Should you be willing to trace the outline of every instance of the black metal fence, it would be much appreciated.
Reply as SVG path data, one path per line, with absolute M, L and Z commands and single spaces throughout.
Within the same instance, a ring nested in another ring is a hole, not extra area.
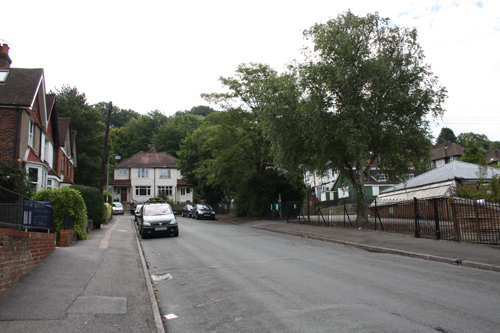
M 412 235 L 419 237 L 453 240 L 477 243 L 492 244 L 500 245 L 500 204 L 486 202 L 482 200 L 475 200 L 459 198 L 442 198 L 419 200 L 415 199 L 411 201 L 391 202 L 377 201 L 370 207 L 370 212 L 382 231 Z
M 50 232 L 53 228 L 53 210 L 51 204 L 34 201 L 15 192 L 9 190 L 3 187 L 0 187 L 0 228 L 3 228 L 19 230 L 42 230 Z
M 357 222 L 356 202 L 350 199 L 325 202 L 313 201 L 305 202 L 267 203 L 265 211 L 265 218 L 272 220 L 284 220 L 295 223 L 340 227 L 361 227 L 386 232 L 409 235 L 416 237 L 463 241 L 477 243 L 500 245 L 500 204 L 486 202 L 482 200 L 474 200 L 459 198 L 445 198 L 417 199 L 398 201 L 388 201 L 376 200 L 370 204 L 368 222 L 362 225 Z

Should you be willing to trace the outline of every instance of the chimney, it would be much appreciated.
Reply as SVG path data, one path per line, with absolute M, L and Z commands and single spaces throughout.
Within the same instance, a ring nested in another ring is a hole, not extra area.
M 0 55 L 0 69 L 9 69 L 12 62 L 8 54 L 9 49 L 8 45 L 4 43 L 5 44 L 2 44 Z
M 151 145 L 150 148 L 150 154 L 153 155 L 156 153 L 156 149 L 154 145 Z

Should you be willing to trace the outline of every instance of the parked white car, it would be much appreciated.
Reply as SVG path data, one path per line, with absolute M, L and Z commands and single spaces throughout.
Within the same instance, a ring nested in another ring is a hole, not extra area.
M 124 208 L 122 204 L 123 203 L 117 202 L 113 202 L 113 214 L 116 215 L 123 215 L 124 213 Z

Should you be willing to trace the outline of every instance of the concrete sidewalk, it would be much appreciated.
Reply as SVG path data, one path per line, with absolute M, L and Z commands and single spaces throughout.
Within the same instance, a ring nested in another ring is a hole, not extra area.
M 500 271 L 500 247 L 480 244 L 431 239 L 417 238 L 365 229 L 329 227 L 290 223 L 283 221 L 258 220 L 251 218 L 241 218 L 219 214 L 216 218 L 220 221 L 227 222 L 249 227 L 314 239 L 336 243 L 347 246 L 361 248 L 369 251 L 401 255 L 459 265 L 495 271 Z
M 67 248 L 58 248 L 39 265 L 24 277 L 0 299 L 0 332 L 159 332 L 163 332 L 163 327 L 142 255 L 131 215 L 114 216 L 110 223 L 90 232 L 88 241 L 79 241 Z

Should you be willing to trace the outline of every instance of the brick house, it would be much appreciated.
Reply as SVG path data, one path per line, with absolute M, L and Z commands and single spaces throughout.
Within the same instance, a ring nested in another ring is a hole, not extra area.
M 113 196 L 113 200 L 117 200 L 125 203 L 138 202 L 144 202 L 151 198 L 155 197 L 164 196 L 176 203 L 180 203 L 193 202 L 193 190 L 192 185 L 186 184 L 177 168 L 177 163 L 175 158 L 170 154 L 163 152 L 157 152 L 154 146 L 151 147 L 149 152 L 139 152 L 117 164 L 114 167 L 114 176 L 110 183 L 108 190 L 112 192 Z
M 7 163 L 11 163 L 17 160 L 21 160 L 28 173 L 30 181 L 35 185 L 37 191 L 47 188 L 57 188 L 73 184 L 74 170 L 76 166 L 76 133 L 69 130 L 69 118 L 58 118 L 55 103 L 55 94 L 46 94 L 44 69 L 39 68 L 35 69 L 19 68 L 10 68 L 12 62 L 8 54 L 9 48 L 7 44 L 3 44 L 0 50 L 0 110 L 2 117 L 0 124 L 0 159 Z
M 447 141 L 442 144 L 437 145 L 433 146 L 431 152 L 431 156 L 430 160 L 433 168 L 441 167 L 448 163 L 455 161 L 460 161 L 463 154 L 463 146 Z

